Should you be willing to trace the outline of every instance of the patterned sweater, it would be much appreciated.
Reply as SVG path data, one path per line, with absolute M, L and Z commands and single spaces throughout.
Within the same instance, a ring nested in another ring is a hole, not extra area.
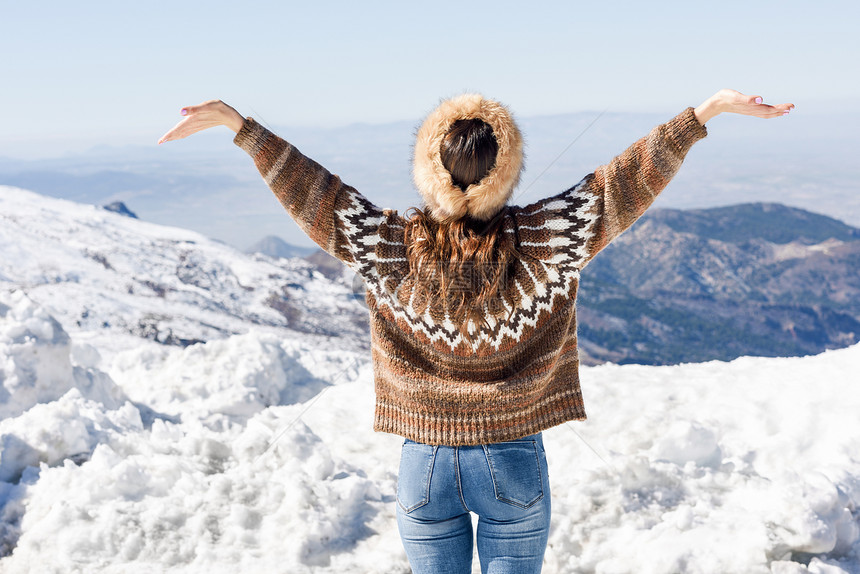
M 353 269 L 365 282 L 370 319 L 376 398 L 374 430 L 393 433 L 427 444 L 472 445 L 513 440 L 586 415 L 579 383 L 575 301 L 581 269 L 607 244 L 636 221 L 675 174 L 692 145 L 708 133 L 689 107 L 566 191 L 525 206 L 505 206 L 503 232 L 512 234 L 522 255 L 502 296 L 512 313 L 477 328 L 478 336 L 466 341 L 451 321 L 428 312 L 416 313 L 403 282 L 409 271 L 404 236 L 405 219 L 394 210 L 380 209 L 348 185 L 249 117 L 233 141 L 251 155 L 264 179 L 291 216 L 318 245 Z

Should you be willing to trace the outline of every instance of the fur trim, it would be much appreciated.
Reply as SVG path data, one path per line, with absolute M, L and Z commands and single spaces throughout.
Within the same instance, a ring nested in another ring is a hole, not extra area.
M 416 186 L 423 197 L 434 219 L 442 221 L 462 218 L 468 215 L 477 220 L 487 221 L 497 214 L 509 200 L 518 182 L 523 165 L 523 139 L 510 112 L 500 103 L 485 99 L 479 94 L 465 94 L 442 102 L 425 120 L 418 132 L 414 150 L 413 177 Z M 450 175 L 443 165 L 440 154 L 441 143 L 456 120 L 479 118 L 492 127 L 498 146 L 495 166 L 481 181 L 468 187 L 465 192 L 454 184 Z

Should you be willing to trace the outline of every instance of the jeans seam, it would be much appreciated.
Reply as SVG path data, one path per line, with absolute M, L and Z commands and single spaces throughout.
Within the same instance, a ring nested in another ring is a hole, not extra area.
M 460 471 L 459 458 L 459 447 L 454 447 L 454 457 L 456 480 L 459 498 L 463 507 L 467 512 L 471 512 L 466 503 L 464 498 Z

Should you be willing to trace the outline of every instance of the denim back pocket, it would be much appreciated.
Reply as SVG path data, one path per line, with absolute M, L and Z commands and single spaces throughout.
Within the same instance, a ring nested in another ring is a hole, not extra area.
M 437 447 L 407 440 L 402 447 L 397 487 L 397 502 L 407 514 L 429 503 L 430 499 L 430 484 Z
M 484 446 L 497 500 L 519 507 L 528 508 L 538 501 L 543 497 L 543 488 L 540 455 L 537 443 L 533 440 L 520 440 L 503 443 L 489 444 Z

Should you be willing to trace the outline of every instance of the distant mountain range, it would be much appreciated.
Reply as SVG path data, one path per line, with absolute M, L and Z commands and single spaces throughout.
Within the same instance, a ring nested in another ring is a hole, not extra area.
M 318 248 L 293 245 L 276 236 L 268 235 L 245 250 L 246 253 L 252 254 L 257 253 L 266 255 L 275 258 L 282 258 L 305 257 L 317 251 Z
M 743 355 L 776 356 L 805 355 L 860 342 L 860 231 L 835 219 L 780 205 L 759 203 L 701 210 L 652 210 L 584 269 L 579 298 L 579 334 L 584 363 L 603 362 L 662 364 L 730 359 Z

